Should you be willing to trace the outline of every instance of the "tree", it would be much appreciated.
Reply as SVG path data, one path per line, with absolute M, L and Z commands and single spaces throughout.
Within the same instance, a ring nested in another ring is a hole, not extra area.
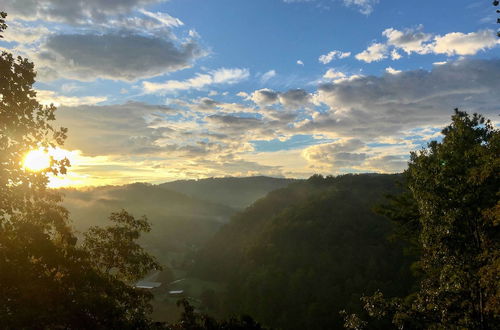
M 127 329 L 149 328 L 153 326 L 149 318 L 151 294 L 134 288 L 117 277 L 102 271 L 97 265 L 92 254 L 78 246 L 76 237 L 68 225 L 68 211 L 59 204 L 61 196 L 47 188 L 48 173 L 64 174 L 69 164 L 67 158 L 60 161 L 52 159 L 49 168 L 38 172 L 27 171 L 22 165 L 24 155 L 32 150 L 62 146 L 68 131 L 63 128 L 55 129 L 50 122 L 55 120 L 56 109 L 53 105 L 43 106 L 37 100 L 33 86 L 36 76 L 33 63 L 4 51 L 0 57 L 0 323 L 3 328 L 11 329 L 36 327 L 43 328 L 71 328 L 100 329 L 104 328 Z M 6 14 L 2 12 L 0 16 L 0 34 L 4 31 Z M 147 227 L 147 223 L 141 222 L 141 228 Z M 146 265 L 140 263 L 142 272 Z
M 90 254 L 91 259 L 95 261 L 97 267 L 108 274 L 112 274 L 118 278 L 129 282 L 133 282 L 142 278 L 146 273 L 152 269 L 161 269 L 161 267 L 152 256 L 147 253 L 136 241 L 143 232 L 148 232 L 152 229 L 145 216 L 141 218 L 137 219 L 124 210 L 110 214 L 109 220 L 116 225 L 104 228 L 93 226 L 85 234 L 85 238 L 83 244 L 84 249 Z
M 177 306 L 182 306 L 183 310 L 181 317 L 178 323 L 171 324 L 166 328 L 170 330 L 224 330 L 228 329 L 233 330 L 263 330 L 267 328 L 263 327 L 249 316 L 233 317 L 224 320 L 218 321 L 207 315 L 196 312 L 194 307 L 189 302 L 187 299 L 182 299 L 177 302 Z
M 370 315 L 378 318 L 391 317 L 394 324 L 400 328 L 458 328 L 481 329 L 492 328 L 500 323 L 500 285 L 498 280 L 500 273 L 499 189 L 500 185 L 500 131 L 481 115 L 467 113 L 455 110 L 451 124 L 442 130 L 443 142 L 432 141 L 426 149 L 412 153 L 406 174 L 408 187 L 417 206 L 420 231 L 418 240 L 421 251 L 419 266 L 422 273 L 418 290 L 404 299 L 385 299 L 380 291 L 371 297 L 364 297 L 365 307 Z

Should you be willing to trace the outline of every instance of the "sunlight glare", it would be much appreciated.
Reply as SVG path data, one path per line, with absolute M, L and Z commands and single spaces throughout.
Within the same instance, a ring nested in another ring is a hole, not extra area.
M 31 171 L 37 172 L 46 169 L 50 167 L 51 159 L 48 153 L 41 149 L 33 150 L 28 153 L 25 157 L 23 163 L 23 167 Z

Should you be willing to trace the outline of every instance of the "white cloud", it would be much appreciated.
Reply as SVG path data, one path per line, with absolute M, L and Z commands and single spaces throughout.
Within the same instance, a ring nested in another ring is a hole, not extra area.
M 57 107 L 62 106 L 77 106 L 91 104 L 95 104 L 106 101 L 108 97 L 88 96 L 79 97 L 73 96 L 67 96 L 61 95 L 53 91 L 47 90 L 37 90 L 37 98 L 40 103 L 44 105 L 48 105 L 53 104 Z
M 161 83 L 148 82 L 148 81 L 143 82 L 143 90 L 147 93 L 165 93 L 174 92 L 179 90 L 200 89 L 216 84 L 235 84 L 248 78 L 250 74 L 249 69 L 233 68 L 222 68 L 202 74 L 198 73 L 195 77 L 182 81 L 176 80 L 171 80 Z
M 398 74 L 402 72 L 401 70 L 397 70 L 391 67 L 388 67 L 384 70 L 389 74 Z
M 429 54 L 444 54 L 449 56 L 458 55 L 462 56 L 469 55 L 474 55 L 481 51 L 492 48 L 500 44 L 500 41 L 493 30 L 482 30 L 465 34 L 460 32 L 453 32 L 440 36 L 422 32 L 423 27 L 421 26 L 414 29 L 406 29 L 402 31 L 392 28 L 385 29 L 381 34 L 387 39 L 385 43 L 374 43 L 364 51 L 356 55 L 356 58 L 369 63 L 387 58 L 387 54 L 390 50 L 390 55 L 392 60 L 397 60 L 402 57 L 399 51 L 402 51 L 408 55 L 415 53 L 420 55 Z
M 265 83 L 269 81 L 270 79 L 274 78 L 277 74 L 275 70 L 271 70 L 263 74 L 260 78 L 261 83 Z
M 185 175 L 197 170 L 199 175 L 219 174 L 225 166 L 230 169 L 228 173 L 265 173 L 271 169 L 261 165 L 276 166 L 285 173 L 308 175 L 323 169 L 329 173 L 352 171 L 368 171 L 397 172 L 405 167 L 409 150 L 416 150 L 422 142 L 439 135 L 439 128 L 448 123 L 454 107 L 472 112 L 478 112 L 494 119 L 498 112 L 498 87 L 500 83 L 500 60 L 460 60 L 437 66 L 430 71 L 418 70 L 352 79 L 346 77 L 343 81 L 321 84 L 313 94 L 302 89 L 285 91 L 263 89 L 250 93 L 238 93 L 244 100 L 239 103 L 225 103 L 215 98 L 204 97 L 190 101 L 171 99 L 169 107 L 154 106 L 138 103 L 98 106 L 60 107 L 57 116 L 60 124 L 70 129 L 67 146 L 72 150 L 81 150 L 84 154 L 120 157 L 144 157 L 154 164 L 163 163 Z M 292 157 L 305 157 L 296 162 L 301 167 L 288 167 L 291 161 L 278 158 L 286 153 L 267 152 L 266 161 L 253 161 L 264 154 L 256 149 L 251 141 L 280 139 L 284 143 L 297 134 L 311 134 L 316 139 L 332 139 L 332 142 L 296 150 Z M 246 99 L 256 103 L 248 106 Z
M 447 122 L 452 109 L 458 108 L 472 112 L 478 112 L 488 116 L 497 116 L 499 99 L 497 88 L 500 84 L 500 60 L 461 60 L 433 67 L 432 71 L 418 70 L 401 72 L 397 74 L 389 74 L 378 77 L 368 76 L 349 81 L 345 81 L 339 84 L 331 83 L 320 85 L 315 97 L 315 101 L 326 105 L 330 108 L 330 112 L 314 113 L 312 120 L 306 120 L 298 125 L 306 132 L 328 130 L 339 135 L 380 137 L 385 136 L 394 136 L 407 129 L 431 124 L 440 125 Z
M 141 9 L 140 12 L 145 15 L 147 16 L 155 19 L 161 23 L 165 26 L 172 27 L 177 27 L 182 26 L 185 24 L 179 19 L 171 16 L 166 13 L 159 12 L 155 12 L 157 13 L 146 11 L 148 10 Z
M 438 54 L 447 54 L 448 56 L 455 55 L 473 55 L 483 50 L 492 48 L 500 44 L 500 41 L 493 30 L 482 30 L 477 32 L 472 32 L 467 34 L 456 32 L 449 33 L 443 36 L 436 36 L 433 46 L 433 51 Z
M 18 21 L 9 21 L 8 28 L 4 33 L 4 40 L 11 42 L 11 41 L 16 42 L 22 44 L 28 44 L 33 43 L 37 41 L 41 38 L 50 34 L 51 33 L 49 29 L 43 26 L 36 26 L 28 25 Z
M 387 58 L 387 53 L 388 49 L 387 45 L 379 43 L 373 43 L 373 44 L 369 46 L 366 50 L 356 55 L 356 59 L 369 63 Z
M 75 83 L 63 83 L 60 88 L 63 93 L 70 93 L 80 89 L 81 87 L 81 86 Z
M 57 123 L 68 128 L 70 133 L 64 147 L 73 150 L 81 150 L 87 155 L 121 155 L 144 154 L 158 152 L 159 148 L 156 142 L 169 131 L 163 128 L 153 128 L 158 117 L 158 112 L 167 114 L 173 110 L 166 107 L 148 105 L 135 102 L 131 102 L 121 105 L 114 105 L 98 106 L 94 105 L 62 106 L 57 110 Z
M 255 103 L 260 106 L 266 106 L 274 104 L 279 102 L 279 94 L 273 90 L 269 89 L 265 88 L 267 89 L 262 89 L 254 91 L 249 98 Z
M 327 64 L 334 60 L 335 59 L 341 59 L 349 57 L 351 54 L 351 52 L 344 52 L 336 50 L 334 50 L 324 55 L 322 55 L 318 58 L 319 62 L 324 63 L 322 64 Z
M 424 27 L 420 26 L 416 29 L 408 29 L 401 31 L 392 28 L 386 29 L 381 34 L 387 38 L 387 44 L 396 48 L 403 50 L 406 54 L 410 54 L 414 52 L 420 54 L 426 54 L 432 51 L 430 44 L 426 44 L 432 37 L 432 35 L 424 33 L 420 30 Z M 396 59 L 393 55 L 393 59 Z
M 344 6 L 351 7 L 357 7 L 360 12 L 365 15 L 368 15 L 372 13 L 374 9 L 374 5 L 375 5 L 380 1 L 378 0 L 341 0 L 344 5 Z M 327 1 L 315 0 L 283 0 L 283 2 L 288 3 L 299 3 L 314 2 L 319 1 L 321 4 L 321 2 L 325 2 Z
M 368 15 L 372 13 L 374 9 L 374 6 L 380 1 L 378 0 L 343 0 L 344 4 L 347 6 L 354 6 L 358 7 L 360 12 L 363 14 Z
M 402 57 L 398 52 L 396 49 L 393 49 L 391 52 L 391 59 L 394 60 L 398 60 Z
M 72 24 L 84 24 L 90 21 L 99 22 L 106 22 L 111 16 L 124 15 L 136 9 L 141 8 L 149 4 L 160 2 L 160 0 L 90 0 L 82 1 L 70 0 L 66 1 L 56 0 L 28 0 L 24 1 L 14 0 L 3 0 L 2 5 L 2 9 L 9 13 L 13 18 L 20 18 L 26 20 L 36 20 L 57 21 Z
M 245 68 L 244 69 L 238 68 L 221 68 L 210 72 L 212 73 L 214 84 L 234 84 L 244 80 L 248 78 L 250 74 L 249 70 Z
M 297 63 L 299 65 L 304 66 L 304 62 L 301 60 L 297 60 L 296 64 Z
M 347 76 L 342 72 L 334 70 L 336 69 L 331 68 L 327 70 L 327 71 L 323 76 L 323 78 L 331 80 L 335 80 L 344 78 Z

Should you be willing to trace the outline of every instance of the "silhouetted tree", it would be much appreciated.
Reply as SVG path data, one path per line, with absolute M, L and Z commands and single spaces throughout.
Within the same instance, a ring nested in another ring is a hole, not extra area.
M 233 317 L 220 321 L 217 320 L 205 314 L 196 312 L 194 307 L 189 302 L 187 299 L 182 299 L 177 302 L 177 306 L 182 306 L 183 310 L 181 318 L 177 323 L 169 325 L 167 328 L 171 330 L 262 330 L 267 329 L 263 327 L 249 316 Z
M 154 326 L 149 319 L 151 295 L 147 292 L 135 289 L 117 277 L 102 271 L 98 265 L 99 258 L 78 246 L 76 238 L 68 224 L 68 211 L 59 205 L 60 196 L 47 188 L 48 173 L 60 174 L 65 172 L 69 163 L 67 159 L 59 161 L 52 159 L 50 167 L 38 172 L 31 172 L 22 167 L 23 158 L 30 150 L 61 146 L 66 138 L 66 129 L 56 129 L 51 124 L 56 108 L 52 105 L 43 107 L 36 99 L 36 93 L 33 88 L 36 74 L 33 63 L 21 57 L 14 58 L 10 53 L 3 51 L 0 57 L 0 326 L 6 329 L 26 329 L 30 328 L 53 329 L 140 329 Z M 102 241 L 103 248 L 116 251 L 120 246 L 127 246 L 132 238 L 124 235 L 113 241 L 116 245 L 107 247 Z M 153 264 L 139 261 L 137 269 L 131 266 L 136 260 L 126 260 L 128 276 L 132 270 L 144 268 Z M 0 12 L 0 33 L 4 31 L 6 14 Z M 134 227 L 132 222 L 133 230 L 147 229 L 147 223 L 140 221 L 138 229 Z
M 499 190 L 500 186 L 500 131 L 488 120 L 477 114 L 471 116 L 455 109 L 451 124 L 442 130 L 443 142 L 432 141 L 425 150 L 413 153 L 406 173 L 408 187 L 418 208 L 419 233 L 421 281 L 418 290 L 406 298 L 386 299 L 380 291 L 373 296 L 364 298 L 365 306 L 370 315 L 379 318 L 391 318 L 393 323 L 400 328 L 457 328 L 480 329 L 494 328 L 500 321 L 500 252 Z
M 142 233 L 150 232 L 151 228 L 145 216 L 141 218 L 137 219 L 124 210 L 110 214 L 109 220 L 115 224 L 104 228 L 95 226 L 91 227 L 85 234 L 83 245 L 84 249 L 89 253 L 91 258 L 99 269 L 120 279 L 131 282 L 137 281 L 153 269 L 161 269 L 161 267 L 152 256 L 148 253 L 136 242 L 140 237 Z

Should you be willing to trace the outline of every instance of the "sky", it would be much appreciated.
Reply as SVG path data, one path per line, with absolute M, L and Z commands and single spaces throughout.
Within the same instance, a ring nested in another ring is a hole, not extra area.
M 425 0 L 419 1 L 377 0 L 3 0 L 1 9 L 7 12 L 8 27 L 0 48 L 33 60 L 37 71 L 36 95 L 41 103 L 58 105 L 56 125 L 70 129 L 64 149 L 72 164 L 68 175 L 53 180 L 52 186 L 122 184 L 136 182 L 157 183 L 179 179 L 195 179 L 209 177 L 266 175 L 280 177 L 306 178 L 313 174 L 333 175 L 365 172 L 396 173 L 406 169 L 410 151 L 420 150 L 431 140 L 439 139 L 441 129 L 448 124 L 455 108 L 480 113 L 498 123 L 500 97 L 500 39 L 496 36 L 497 16 L 490 0 Z

